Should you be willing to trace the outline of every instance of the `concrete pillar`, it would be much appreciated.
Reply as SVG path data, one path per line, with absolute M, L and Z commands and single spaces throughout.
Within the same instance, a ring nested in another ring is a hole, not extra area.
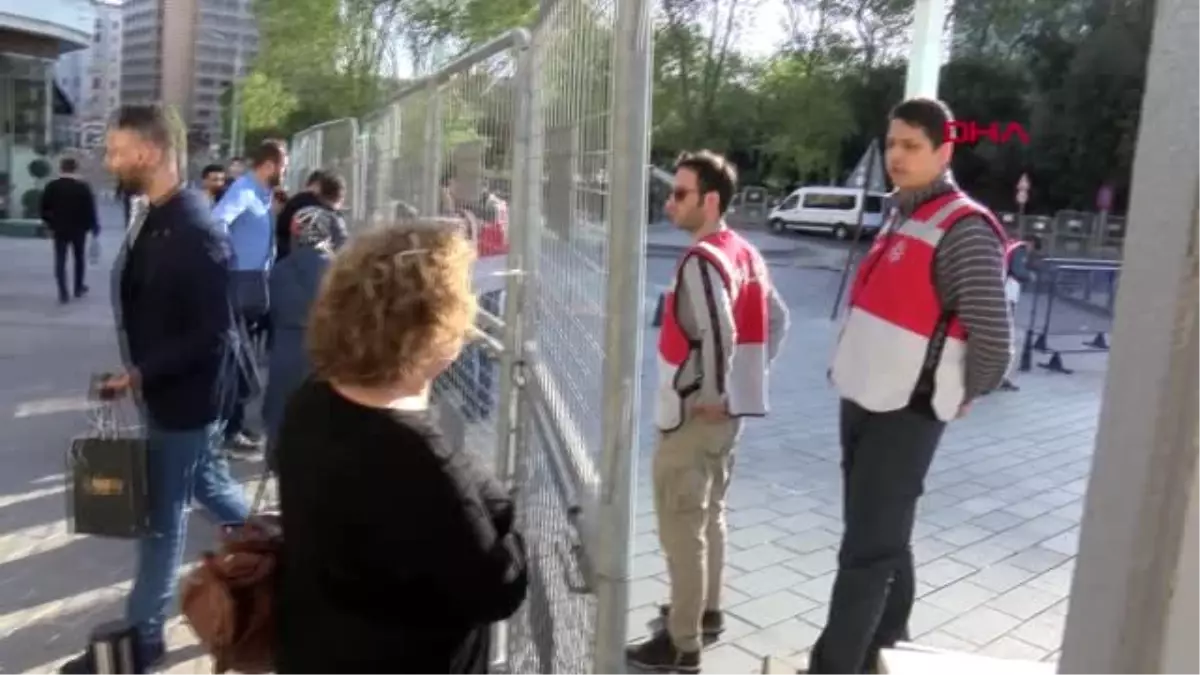
M 1196 125 L 1200 110 L 1196 75 L 1199 6 L 1192 0 L 1159 0 L 1151 47 L 1134 166 L 1128 233 L 1124 247 L 1124 268 L 1115 310 L 1116 322 L 1092 473 L 1086 497 L 1078 557 L 1060 665 L 1063 673 L 1200 672 L 1197 651 L 1197 517 L 1198 397 L 1197 242 L 1200 169 Z
M 936 98 L 938 91 L 939 74 L 944 52 L 943 43 L 943 35 L 946 13 L 946 0 L 915 0 L 912 35 L 906 79 L 905 92 L 905 99 L 921 96 Z

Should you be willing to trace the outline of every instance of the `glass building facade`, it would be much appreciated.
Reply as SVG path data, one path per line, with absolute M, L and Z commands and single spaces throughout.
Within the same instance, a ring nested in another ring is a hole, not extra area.
M 48 60 L 0 53 L 0 219 L 37 219 L 41 190 L 52 174 L 50 151 L 53 117 L 53 62 Z

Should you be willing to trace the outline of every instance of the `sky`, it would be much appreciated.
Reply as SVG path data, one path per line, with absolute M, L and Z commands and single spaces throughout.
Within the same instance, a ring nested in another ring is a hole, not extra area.
M 787 37 L 789 16 L 782 0 L 763 0 L 754 12 L 751 24 L 746 27 L 744 37 L 740 40 L 739 50 L 750 56 L 763 57 L 771 55 Z

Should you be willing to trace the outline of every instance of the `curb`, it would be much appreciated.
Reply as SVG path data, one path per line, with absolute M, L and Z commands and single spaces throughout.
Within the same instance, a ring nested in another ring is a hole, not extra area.
M 9 219 L 7 220 L 0 220 L 0 237 L 42 239 L 47 238 L 48 234 L 44 225 L 39 220 L 19 219 Z
M 682 245 L 649 243 L 649 241 L 646 246 L 646 254 L 649 256 L 664 257 L 675 257 L 681 254 L 690 248 L 690 246 Z M 768 260 L 778 260 L 789 259 L 798 255 L 804 250 L 803 246 L 785 250 L 775 249 L 762 252 L 763 257 Z

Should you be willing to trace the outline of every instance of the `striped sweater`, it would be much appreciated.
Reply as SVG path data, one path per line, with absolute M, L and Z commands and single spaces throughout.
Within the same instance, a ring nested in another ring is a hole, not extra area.
M 967 351 L 965 401 L 969 402 L 999 387 L 1009 369 L 1012 356 L 1013 332 L 1011 312 L 1004 291 L 1003 247 L 993 228 L 979 216 L 970 216 L 956 223 L 942 240 L 935 253 L 934 268 L 934 284 L 943 307 L 955 313 L 967 332 Z M 894 203 L 901 213 L 908 216 L 922 203 L 957 188 L 948 172 L 929 186 L 920 190 L 898 191 L 893 195 Z M 930 350 L 933 355 L 941 350 Z

